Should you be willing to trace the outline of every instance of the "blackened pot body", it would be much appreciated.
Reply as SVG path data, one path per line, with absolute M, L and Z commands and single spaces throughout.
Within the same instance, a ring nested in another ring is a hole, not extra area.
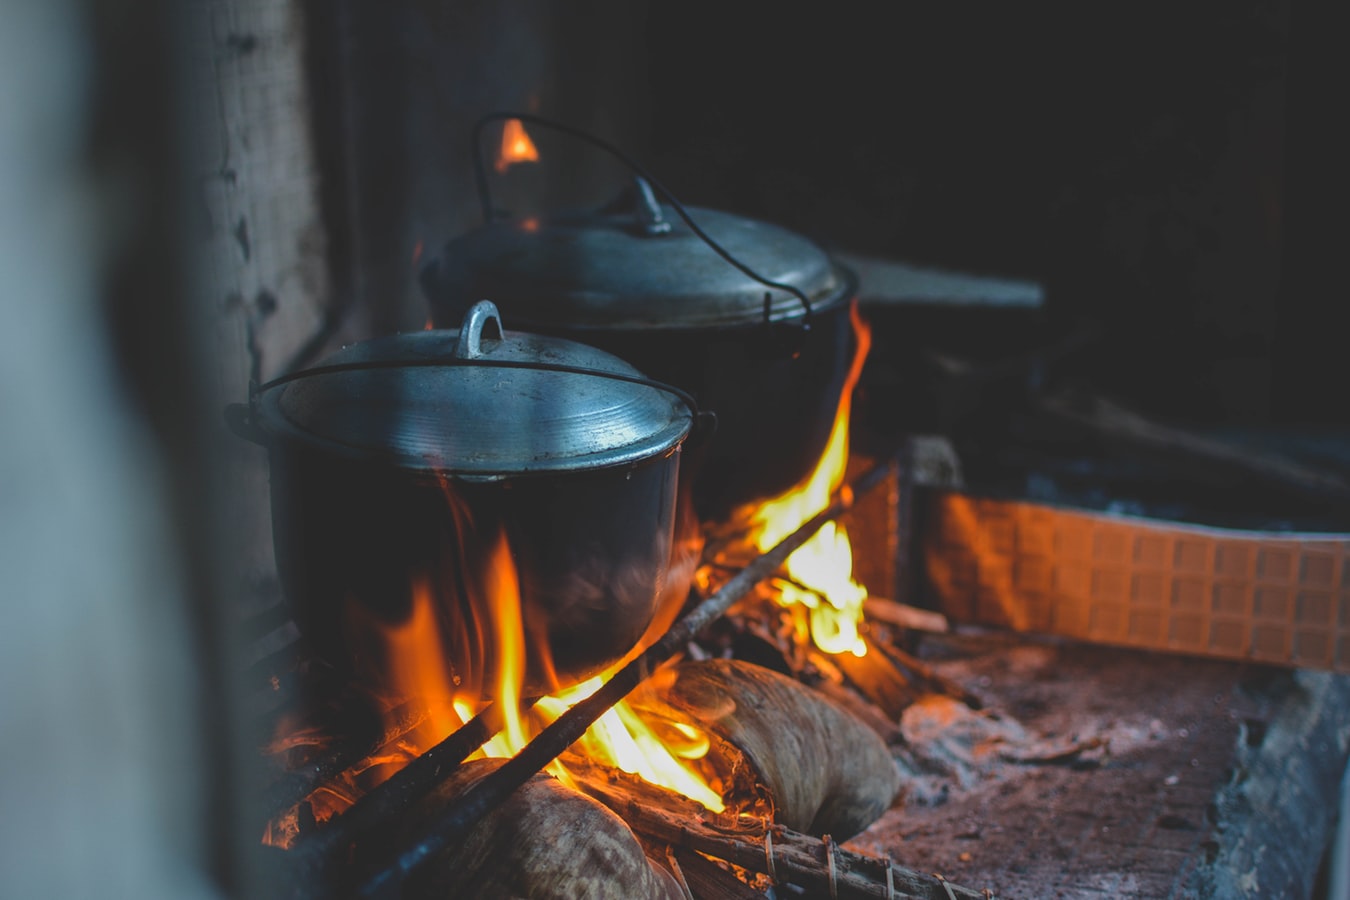
M 665 600 L 682 601 L 680 585 L 668 585 L 681 452 L 696 417 L 687 397 L 601 350 L 548 336 L 504 331 L 496 306 L 484 300 L 468 310 L 462 328 L 378 337 L 345 348 L 315 367 L 282 377 L 256 389 L 249 404 L 226 412 L 237 431 L 269 449 L 275 552 L 284 588 L 302 632 L 334 665 L 377 682 L 441 679 L 446 690 L 487 696 L 517 687 L 535 696 L 575 684 L 631 653 Z
M 716 433 L 690 453 L 684 476 L 690 480 L 693 500 L 701 520 L 724 522 L 737 507 L 781 495 L 810 474 L 826 448 L 855 346 L 847 301 L 813 313 L 808 329 L 797 323 L 776 323 L 681 330 L 629 330 L 537 329 L 606 350 L 623 358 L 657 379 L 680 387 L 694 396 L 700 408 L 716 414 Z
M 587 678 L 630 651 L 648 626 L 664 593 L 673 530 L 679 451 L 624 467 L 476 482 L 411 472 L 376 463 L 338 458 L 295 443 L 280 442 L 271 451 L 274 540 L 279 572 L 301 631 L 335 665 L 379 678 L 391 671 L 389 632 L 410 623 L 417 598 L 430 599 L 447 674 L 458 687 L 493 694 L 502 671 L 500 640 L 516 640 L 510 611 L 518 588 L 526 693 L 547 693 Z

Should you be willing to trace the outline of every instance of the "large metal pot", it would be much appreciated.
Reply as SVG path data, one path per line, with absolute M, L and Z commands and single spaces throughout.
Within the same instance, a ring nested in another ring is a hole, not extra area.
M 453 325 L 478 296 L 494 296 L 508 311 L 508 326 L 575 339 L 619 355 L 653 377 L 685 389 L 718 417 L 717 432 L 692 475 L 694 500 L 701 518 L 720 521 L 739 504 L 778 495 L 808 474 L 826 446 L 853 349 L 849 307 L 857 281 L 808 239 L 773 225 L 712 210 L 690 208 L 687 215 L 741 267 L 720 255 L 668 205 L 657 204 L 649 186 L 640 179 L 626 197 L 599 212 L 491 222 L 448 243 L 420 272 L 436 326 Z
M 376 338 L 345 349 L 317 366 L 261 387 L 246 411 L 235 410 L 236 425 L 269 448 L 276 556 L 283 584 L 302 632 L 334 663 L 377 674 L 388 671 L 386 627 L 407 621 L 419 592 L 431 601 L 454 681 L 465 688 L 492 692 L 504 665 L 498 650 L 499 636 L 512 626 L 510 573 L 501 566 L 504 538 L 518 581 L 528 691 L 548 692 L 588 677 L 633 649 L 656 612 L 670 555 L 680 452 L 695 415 L 686 399 L 605 352 L 556 338 L 503 331 L 493 303 L 473 305 L 461 328 Z

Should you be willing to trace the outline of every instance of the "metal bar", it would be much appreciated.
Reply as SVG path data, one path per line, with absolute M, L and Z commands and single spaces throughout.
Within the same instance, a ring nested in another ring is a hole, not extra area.
M 618 672 L 597 691 L 568 710 L 503 765 L 461 794 L 435 821 L 426 837 L 402 852 L 392 863 L 362 884 L 358 896 L 365 898 L 391 898 L 399 896 L 401 883 L 408 875 L 466 836 L 486 814 L 584 734 L 600 716 L 647 678 L 656 668 L 765 578 L 774 573 L 791 553 L 808 541 L 822 526 L 852 507 L 854 498 L 880 483 L 888 472 L 890 461 L 876 466 L 839 491 L 834 502 L 732 578 L 722 588 L 675 624 L 663 637 Z
M 324 884 L 323 873 L 336 857 L 362 833 L 406 808 L 414 801 L 423 796 L 457 769 L 460 763 L 503 728 L 504 722 L 500 705 L 493 702 L 462 727 L 429 750 L 419 756 L 318 831 L 299 842 L 290 852 L 299 891 L 295 896 L 328 896 L 329 885 Z M 538 698 L 527 698 L 520 703 L 522 712 L 533 706 Z
M 288 772 L 271 784 L 264 793 L 265 808 L 277 815 L 298 804 L 320 786 L 421 725 L 427 718 L 427 709 L 418 701 L 409 701 L 390 710 L 384 715 L 388 722 L 384 727 L 372 730 L 355 738 L 340 741 L 322 756 L 300 769 Z

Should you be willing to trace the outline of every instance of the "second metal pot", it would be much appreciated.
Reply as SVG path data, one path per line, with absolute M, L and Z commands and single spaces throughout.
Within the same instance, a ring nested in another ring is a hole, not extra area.
M 810 473 L 825 447 L 854 348 L 848 307 L 857 281 L 810 240 L 774 225 L 707 209 L 689 209 L 688 214 L 727 254 L 781 287 L 769 288 L 717 255 L 706 240 L 679 218 L 674 207 L 660 205 L 640 178 L 630 194 L 601 212 L 490 223 L 451 242 L 422 269 L 421 280 L 437 327 L 452 326 L 479 295 L 501 298 L 513 327 L 568 337 L 615 353 L 650 375 L 685 389 L 718 417 L 718 431 L 693 475 L 693 496 L 701 519 L 720 520 L 741 504 L 776 496 Z

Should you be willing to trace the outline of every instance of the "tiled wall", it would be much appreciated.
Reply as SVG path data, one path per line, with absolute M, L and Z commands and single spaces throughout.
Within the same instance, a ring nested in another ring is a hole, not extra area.
M 952 619 L 1116 644 L 1230 658 L 1350 671 L 1350 535 L 1292 535 L 1200 528 L 1175 523 L 1114 516 L 948 493 L 937 497 L 924 530 L 928 584 Z

